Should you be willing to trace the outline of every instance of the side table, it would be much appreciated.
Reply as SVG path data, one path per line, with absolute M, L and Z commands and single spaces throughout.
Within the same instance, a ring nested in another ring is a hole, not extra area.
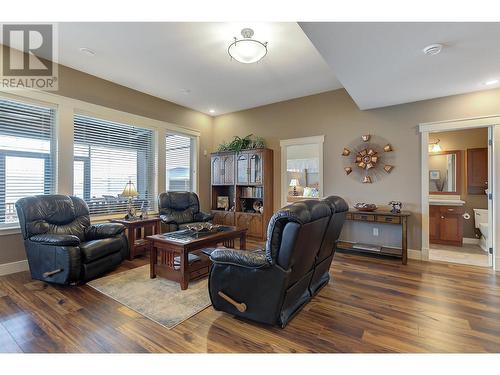
M 110 222 L 123 224 L 126 228 L 126 233 L 129 244 L 129 260 L 133 260 L 135 256 L 136 256 L 149 251 L 151 247 L 151 243 L 145 238 L 147 235 L 160 234 L 161 232 L 161 225 L 160 227 L 161 219 L 158 217 L 150 217 L 152 218 L 139 219 L 109 219 Z

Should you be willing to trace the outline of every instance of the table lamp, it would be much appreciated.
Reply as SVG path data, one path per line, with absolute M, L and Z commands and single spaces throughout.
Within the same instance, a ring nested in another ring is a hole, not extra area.
M 121 195 L 123 197 L 127 197 L 128 199 L 128 205 L 127 209 L 129 218 L 133 218 L 135 217 L 135 213 L 132 206 L 132 200 L 133 198 L 138 196 L 139 195 L 135 187 L 135 186 L 130 179 L 129 179 Z
M 292 178 L 289 185 L 291 187 L 293 187 L 293 196 L 297 196 L 298 195 L 297 190 L 297 186 L 300 186 L 299 183 L 298 179 L 294 178 Z

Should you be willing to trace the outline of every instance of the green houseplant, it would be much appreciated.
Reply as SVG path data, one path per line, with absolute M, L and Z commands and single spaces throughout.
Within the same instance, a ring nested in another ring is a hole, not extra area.
M 218 146 L 217 151 L 221 152 L 224 151 L 232 151 L 239 152 L 246 149 L 252 149 L 265 148 L 265 141 L 263 137 L 254 137 L 252 133 L 242 138 L 238 136 L 234 136 L 232 141 L 228 142 L 223 142 Z

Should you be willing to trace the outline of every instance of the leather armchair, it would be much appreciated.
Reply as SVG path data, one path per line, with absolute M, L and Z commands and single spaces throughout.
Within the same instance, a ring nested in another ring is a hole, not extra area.
M 87 281 L 116 267 L 128 256 L 128 244 L 123 225 L 115 223 L 91 225 L 88 205 L 81 199 L 73 196 L 57 195 L 41 195 L 22 198 L 16 202 L 16 206 L 32 279 L 61 284 L 67 284 Z
M 160 217 L 162 221 L 162 231 L 166 232 L 175 231 L 186 228 L 186 224 L 191 224 L 205 222 L 212 222 L 214 215 L 205 213 L 201 211 L 198 197 L 195 193 L 189 192 L 164 192 L 159 195 L 158 200 Z
M 321 201 L 309 200 L 296 202 L 276 212 L 271 219 L 268 226 L 267 241 L 264 249 L 252 252 L 232 249 L 216 249 L 211 254 L 212 266 L 209 278 L 209 293 L 214 308 L 254 321 L 284 327 L 318 291 L 330 281 L 329 269 L 334 256 L 335 246 L 344 222 L 348 206 L 342 198 L 332 196 Z

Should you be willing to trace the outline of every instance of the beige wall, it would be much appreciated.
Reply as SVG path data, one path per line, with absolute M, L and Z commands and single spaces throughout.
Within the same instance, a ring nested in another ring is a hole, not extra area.
M 200 150 L 198 163 L 199 179 L 199 194 L 202 207 L 209 208 L 209 161 L 202 151 L 212 149 L 213 121 L 212 117 L 190 109 L 113 83 L 64 66 L 59 66 L 59 90 L 56 94 L 71 98 L 154 119 L 171 123 L 200 132 Z M 0 235 L 0 264 L 13 262 L 25 259 L 24 247 L 20 233 L 11 235 Z
M 399 200 L 403 202 L 403 208 L 412 212 L 409 227 L 409 248 L 421 249 L 421 186 L 420 139 L 417 127 L 419 123 L 491 115 L 500 113 L 500 90 L 492 90 L 364 111 L 360 111 L 344 89 L 333 91 L 216 117 L 213 123 L 217 141 L 228 140 L 234 135 L 244 136 L 251 133 L 265 137 L 269 147 L 274 150 L 274 202 L 275 208 L 279 207 L 281 190 L 280 185 L 280 153 L 279 140 L 284 139 L 320 135 L 325 135 L 324 152 L 324 191 L 326 195 L 335 194 L 342 196 L 351 204 L 358 202 L 372 202 L 384 206 L 391 200 Z M 395 170 L 382 180 L 372 184 L 363 184 L 350 176 L 345 176 L 341 154 L 343 147 L 359 139 L 360 135 L 369 133 L 385 138 L 393 145 Z
M 479 128 L 473 129 L 435 133 L 431 133 L 429 137 L 440 139 L 440 145 L 443 151 L 452 150 L 462 150 L 461 169 L 461 199 L 465 201 L 465 212 L 469 213 L 470 219 L 464 221 L 464 237 L 471 238 L 475 238 L 474 215 L 473 208 L 488 208 L 488 202 L 486 194 L 478 195 L 471 195 L 467 194 L 467 188 L 466 175 L 467 165 L 466 150 L 472 148 L 484 148 L 488 147 L 488 128 Z
M 338 90 L 221 116 L 213 119 L 209 116 L 186 108 L 65 67 L 60 66 L 60 89 L 57 94 L 163 121 L 194 129 L 200 132 L 199 178 L 200 198 L 203 207 L 208 209 L 209 193 L 209 160 L 203 154 L 203 150 L 213 151 L 219 141 L 228 140 L 234 135 L 242 136 L 252 133 L 263 136 L 274 151 L 274 174 L 275 208 L 279 208 L 280 196 L 280 156 L 279 139 L 292 138 L 325 134 L 324 157 L 324 172 L 325 194 L 337 194 L 343 196 L 351 204 L 360 201 L 370 201 L 384 206 L 391 200 L 400 200 L 404 202 L 404 209 L 412 211 L 413 215 L 410 220 L 410 248 L 420 249 L 421 236 L 420 169 L 420 140 L 417 128 L 418 123 L 496 114 L 500 114 L 500 90 L 493 90 L 365 111 L 360 111 L 344 89 Z M 340 156 L 343 146 L 350 144 L 367 132 L 387 139 L 394 147 L 396 169 L 382 180 L 371 185 L 361 183 L 343 173 L 343 163 Z M 25 259 L 23 246 L 19 235 L 0 236 L 0 264 L 12 262 Z

